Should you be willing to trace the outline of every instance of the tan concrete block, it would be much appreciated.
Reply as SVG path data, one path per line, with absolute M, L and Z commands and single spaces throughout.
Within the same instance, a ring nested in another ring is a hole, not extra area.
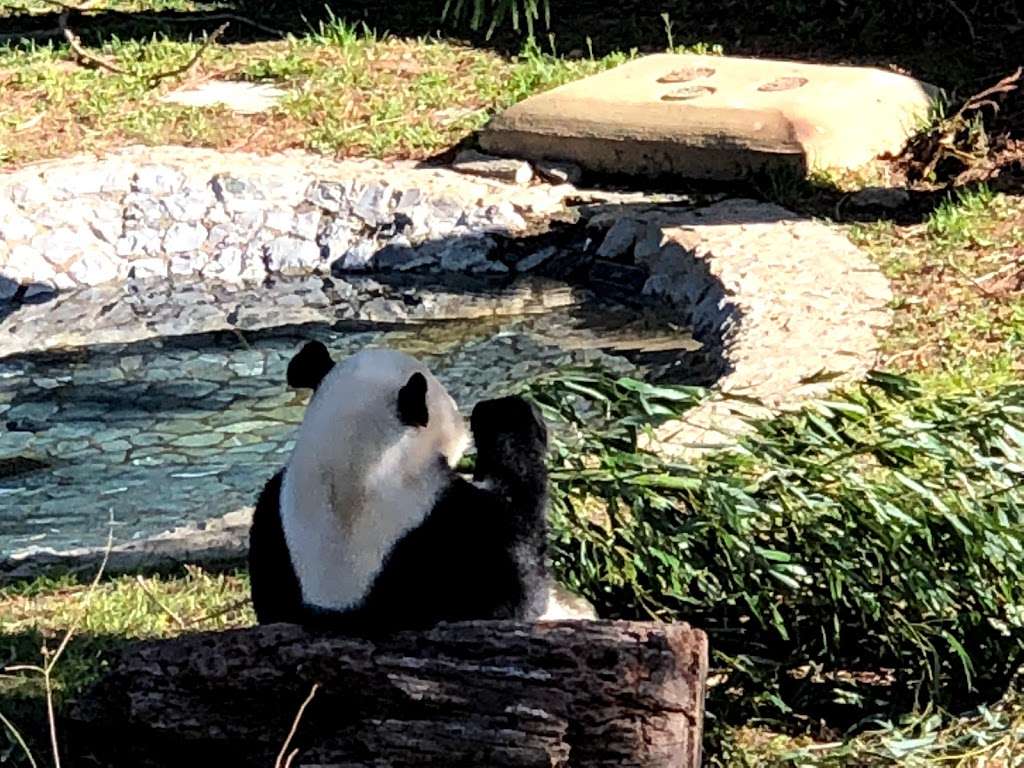
M 743 178 L 758 170 L 782 165 L 804 171 L 814 168 L 858 168 L 882 154 L 898 152 L 926 112 L 937 91 L 933 87 L 911 78 L 878 69 L 726 57 L 663 54 L 645 57 L 591 77 L 528 98 L 493 119 L 481 136 L 481 144 L 488 152 L 536 159 L 569 160 L 591 171 L 652 176 L 667 174 L 722 180 Z

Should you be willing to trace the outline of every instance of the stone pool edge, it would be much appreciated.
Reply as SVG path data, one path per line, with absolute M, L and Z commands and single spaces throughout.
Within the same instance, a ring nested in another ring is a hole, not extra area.
M 801 405 L 841 384 L 861 379 L 875 362 L 880 337 L 891 322 L 891 293 L 886 279 L 865 254 L 834 229 L 770 204 L 731 198 L 698 209 L 650 206 L 627 210 L 614 203 L 592 206 L 583 213 L 589 231 L 600 232 L 599 257 L 647 271 L 642 292 L 668 300 L 704 344 L 720 345 L 728 366 L 707 402 L 687 414 L 685 419 L 663 426 L 643 447 L 690 461 L 709 451 L 728 447 L 746 428 L 746 419 Z M 196 525 L 179 528 L 151 538 L 120 545 L 111 552 L 111 572 L 175 567 L 187 561 L 230 568 L 244 563 L 248 521 L 246 509 Z M 19 552 L 0 561 L 0 584 L 23 579 L 57 568 L 84 570 L 98 566 L 103 554 L 101 549 Z M 531 190 L 547 217 L 562 209 L 572 188 L 566 186 L 521 188 L 488 180 L 482 187 L 513 195 Z M 402 173 L 442 175 L 447 183 L 462 183 L 456 173 L 401 164 Z M 155 154 L 164 162 L 184 155 L 207 158 L 209 151 L 165 148 Z M 390 165 L 352 160 L 343 167 L 359 167 L 360 173 L 387 174 Z M 286 161 L 323 169 L 325 160 L 287 152 Z M 50 173 L 56 164 L 51 162 L 43 170 Z

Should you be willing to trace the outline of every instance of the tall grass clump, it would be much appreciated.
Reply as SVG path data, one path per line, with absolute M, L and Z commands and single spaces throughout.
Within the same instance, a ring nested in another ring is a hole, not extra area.
M 542 15 L 545 27 L 550 27 L 550 11 L 549 0 L 445 0 L 441 18 L 458 23 L 468 23 L 473 30 L 485 29 L 489 38 L 496 29 L 506 24 L 510 25 L 514 31 L 525 31 L 530 38 L 534 35 L 535 25 Z
M 558 470 L 553 472 L 556 566 L 566 581 L 594 600 L 605 616 L 679 618 L 707 630 L 731 695 L 758 711 L 779 713 L 795 705 L 796 689 L 812 680 L 851 680 L 868 672 L 882 700 L 965 704 L 964 694 L 1005 684 L 1022 658 L 1024 628 L 1024 385 L 940 395 L 923 392 L 911 380 L 877 373 L 866 384 L 792 414 L 756 424 L 734 451 L 716 453 L 696 464 L 664 460 L 638 448 L 642 432 L 680 414 L 700 398 L 695 390 L 662 388 L 589 370 L 536 379 L 526 392 L 553 422 Z M 856 685 L 833 695 L 856 700 Z

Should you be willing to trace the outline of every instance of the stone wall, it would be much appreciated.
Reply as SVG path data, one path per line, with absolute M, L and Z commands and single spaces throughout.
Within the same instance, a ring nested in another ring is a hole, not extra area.
M 480 273 L 507 271 L 507 267 L 488 258 L 494 244 L 486 233 L 523 231 L 529 218 L 546 215 L 560 206 L 566 188 L 513 186 L 439 169 L 422 169 L 408 163 L 386 165 L 370 161 L 333 162 L 297 152 L 268 157 L 180 148 L 153 149 L 133 148 L 100 159 L 89 156 L 31 166 L 0 177 L 0 299 L 28 296 L 134 278 L 193 277 L 229 282 L 258 282 L 270 274 L 326 273 L 331 269 L 364 270 L 378 262 L 410 268 L 427 266 Z M 409 259 L 407 249 L 433 243 Z

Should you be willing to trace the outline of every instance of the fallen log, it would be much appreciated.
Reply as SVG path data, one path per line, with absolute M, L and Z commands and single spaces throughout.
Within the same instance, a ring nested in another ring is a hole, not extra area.
M 105 677 L 72 708 L 68 725 L 68 752 L 106 766 L 273 766 L 294 722 L 299 722 L 287 751 L 299 750 L 291 766 L 354 768 L 390 766 L 545 766 L 628 766 L 696 768 L 700 763 L 707 642 L 704 633 L 683 624 L 563 621 L 546 623 L 482 622 L 443 625 L 426 632 L 400 634 L 378 641 L 309 633 L 290 624 L 186 635 L 168 641 L 139 641 L 118 654 Z M 299 719 L 295 715 L 315 684 L 317 692 Z

